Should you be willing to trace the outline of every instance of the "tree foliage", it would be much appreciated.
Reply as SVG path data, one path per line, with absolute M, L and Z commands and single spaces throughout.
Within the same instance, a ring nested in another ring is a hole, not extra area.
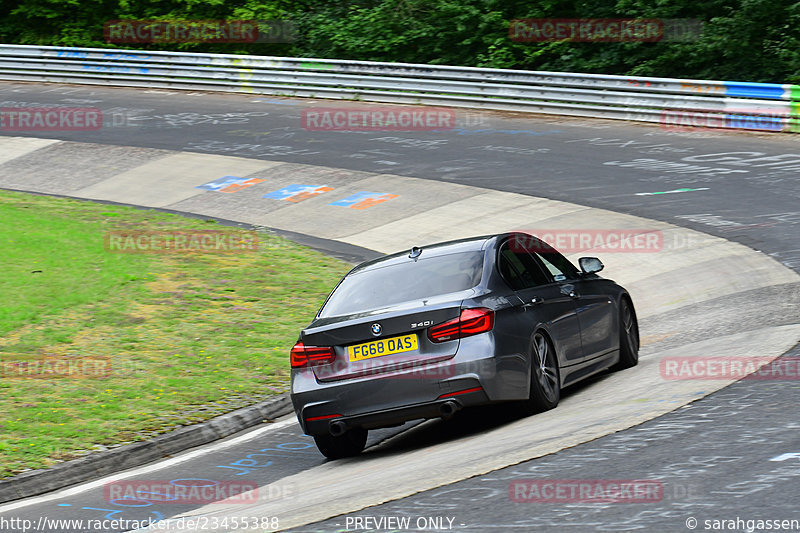
M 107 20 L 134 19 L 230 19 L 293 20 L 300 32 L 292 43 L 170 43 L 123 46 L 129 48 L 294 56 L 545 70 L 688 78 L 800 83 L 800 0 L 708 0 L 705 4 L 681 0 L 540 0 L 536 2 L 517 0 L 352 0 L 346 3 L 315 0 L 21 0 L 0 5 L 0 41 L 7 43 L 66 46 L 121 47 L 104 41 L 103 25 Z M 702 20 L 704 30 L 701 37 L 683 42 L 517 42 L 508 38 L 509 21 L 521 18 L 649 18 Z

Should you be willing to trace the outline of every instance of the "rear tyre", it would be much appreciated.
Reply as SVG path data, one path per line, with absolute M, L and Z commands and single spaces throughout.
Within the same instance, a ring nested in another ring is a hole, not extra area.
M 556 353 L 548 337 L 541 331 L 534 334 L 532 345 L 531 378 L 529 398 L 523 402 L 521 408 L 522 414 L 534 414 L 552 409 L 557 406 L 560 399 L 560 375 Z
M 634 309 L 627 299 L 622 299 L 620 306 L 620 326 L 619 330 L 620 340 L 620 358 L 618 363 L 612 367 L 612 370 L 620 370 L 632 367 L 638 365 L 639 336 L 638 323 Z
M 344 434 L 335 437 L 330 434 L 314 436 L 315 442 L 320 452 L 328 458 L 333 460 L 358 455 L 365 447 L 367 439 L 368 433 L 367 429 L 355 428 L 346 431 Z

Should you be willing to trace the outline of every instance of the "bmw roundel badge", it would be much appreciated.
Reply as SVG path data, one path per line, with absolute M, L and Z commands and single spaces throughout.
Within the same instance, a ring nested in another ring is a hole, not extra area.
M 376 323 L 375 323 L 371 325 L 371 330 L 373 335 L 375 336 L 379 336 L 382 332 L 382 328 L 380 324 Z

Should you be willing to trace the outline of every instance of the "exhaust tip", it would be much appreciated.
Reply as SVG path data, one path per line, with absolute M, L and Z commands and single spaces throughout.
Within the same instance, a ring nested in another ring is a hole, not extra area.
M 332 436 L 337 437 L 343 435 L 347 430 L 346 424 L 342 420 L 337 420 L 331 422 L 329 426 L 329 431 Z
M 447 420 L 451 419 L 460 408 L 459 404 L 452 400 L 442 403 L 439 407 L 440 415 L 443 420 Z

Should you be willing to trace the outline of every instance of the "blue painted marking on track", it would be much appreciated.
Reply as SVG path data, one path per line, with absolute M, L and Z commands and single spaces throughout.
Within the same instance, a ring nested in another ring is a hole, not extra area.
M 214 191 L 218 191 L 230 185 L 242 183 L 248 179 L 239 177 L 228 175 L 218 179 L 196 187 L 194 188 L 199 188 Z
M 362 191 L 343 199 L 332 202 L 328 205 L 349 207 L 357 209 L 363 209 L 396 197 L 399 195 Z
M 343 199 L 331 203 L 328 205 L 344 206 L 348 207 L 357 203 L 364 200 L 373 198 L 381 195 L 380 193 L 376 193 L 365 191 L 360 192 Z
M 81 508 L 85 510 L 108 511 L 108 514 L 104 515 L 104 519 L 105 518 L 109 520 L 113 519 L 114 515 L 118 514 L 123 512 L 123 510 L 119 510 L 100 508 L 87 507 L 83 507 Z
M 725 81 L 726 92 L 725 96 L 781 100 L 785 92 L 783 84 L 743 82 L 733 82 Z
M 296 442 L 280 443 L 274 448 L 269 448 L 261 449 L 260 452 L 270 452 L 268 453 L 253 453 L 249 454 L 244 458 L 232 462 L 227 465 L 216 465 L 216 467 L 237 470 L 242 470 L 234 475 L 242 475 L 249 474 L 251 468 L 264 468 L 272 465 L 273 461 L 267 460 L 265 464 L 259 464 L 257 460 L 251 458 L 254 456 L 265 456 L 279 458 L 291 457 L 297 454 L 304 454 L 306 449 L 313 447 L 311 443 Z
M 285 200 L 302 193 L 311 193 L 319 191 L 321 189 L 326 189 L 328 186 L 296 184 L 293 184 L 264 195 L 263 198 L 268 198 L 272 199 Z
M 216 465 L 219 467 L 245 471 L 238 472 L 234 475 L 242 475 L 250 472 L 250 468 L 261 468 L 271 466 L 273 462 L 260 463 L 251 457 L 258 456 L 269 456 L 277 458 L 295 457 L 306 454 L 317 456 L 316 452 L 306 451 L 314 447 L 313 443 L 292 441 L 277 444 L 272 448 L 265 448 L 258 451 L 267 453 L 249 453 L 246 457 L 233 462 L 229 465 Z M 165 494 L 137 490 L 136 492 L 142 496 L 138 498 L 122 497 L 109 500 L 105 502 L 121 509 L 98 508 L 86 506 L 80 508 L 83 510 L 103 512 L 106 519 L 120 519 L 138 508 L 144 508 L 159 504 L 166 504 L 178 498 L 172 497 L 164 499 Z M 219 480 L 203 478 L 180 478 L 167 481 L 173 486 L 192 487 L 208 487 L 220 484 Z M 164 516 L 160 511 L 150 510 L 151 521 L 157 521 L 164 520 Z M 58 503 L 58 507 L 72 507 L 70 503 Z M 142 520 L 141 516 L 133 515 L 132 519 Z M 200 484 L 191 482 L 205 482 Z

